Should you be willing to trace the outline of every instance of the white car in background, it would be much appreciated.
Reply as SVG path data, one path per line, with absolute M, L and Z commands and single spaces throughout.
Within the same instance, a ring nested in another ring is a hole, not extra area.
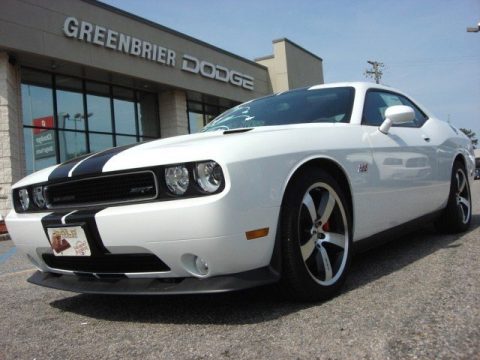
M 418 221 L 435 220 L 441 231 L 460 232 L 467 229 L 472 219 L 470 185 L 475 167 L 472 147 L 468 138 L 447 123 L 439 120 L 408 96 L 394 89 L 368 83 L 337 83 L 288 91 L 241 104 L 216 118 L 199 134 L 163 139 L 88 155 L 32 174 L 15 184 L 13 191 L 14 208 L 6 220 L 12 239 L 39 270 L 28 280 L 39 285 L 77 292 L 119 294 L 175 294 L 230 291 L 276 282 L 294 299 L 315 300 L 330 297 L 339 291 L 347 273 L 354 248 L 379 234 L 385 235 Z

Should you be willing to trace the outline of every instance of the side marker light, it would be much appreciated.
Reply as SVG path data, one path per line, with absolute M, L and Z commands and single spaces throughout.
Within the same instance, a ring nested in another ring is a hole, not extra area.
M 269 233 L 269 228 L 261 228 L 263 229 L 259 229 L 245 232 L 247 241 L 248 240 L 252 240 L 263 237 L 267 236 Z

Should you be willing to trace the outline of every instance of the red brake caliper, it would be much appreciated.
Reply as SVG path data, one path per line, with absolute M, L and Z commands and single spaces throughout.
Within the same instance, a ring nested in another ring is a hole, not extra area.
M 328 232 L 330 232 L 330 225 L 328 220 L 322 227 L 323 231 Z

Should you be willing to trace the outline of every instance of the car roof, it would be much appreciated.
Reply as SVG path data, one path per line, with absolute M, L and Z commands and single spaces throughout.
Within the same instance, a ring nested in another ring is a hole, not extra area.
M 331 83 L 315 85 L 308 87 L 308 90 L 313 90 L 329 88 L 342 87 L 356 87 L 354 88 L 361 90 L 359 89 L 365 90 L 373 88 L 400 92 L 400 91 L 391 87 L 379 84 L 377 84 L 369 82 L 338 82 L 334 83 Z

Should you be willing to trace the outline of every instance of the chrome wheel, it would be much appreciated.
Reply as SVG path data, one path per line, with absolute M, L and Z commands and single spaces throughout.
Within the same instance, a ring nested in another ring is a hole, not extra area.
M 456 198 L 456 203 L 461 215 L 461 219 L 463 224 L 467 224 L 469 221 L 471 213 L 471 201 L 468 183 L 467 184 L 468 180 L 464 171 L 462 168 L 458 168 L 455 175 L 456 181 L 456 190 L 455 194 Z
M 303 197 L 298 217 L 298 237 L 300 244 L 300 249 L 303 261 L 312 279 L 321 285 L 326 286 L 334 284 L 344 272 L 349 252 L 349 233 L 346 213 L 343 204 L 335 190 L 329 184 L 318 182 L 309 187 Z

